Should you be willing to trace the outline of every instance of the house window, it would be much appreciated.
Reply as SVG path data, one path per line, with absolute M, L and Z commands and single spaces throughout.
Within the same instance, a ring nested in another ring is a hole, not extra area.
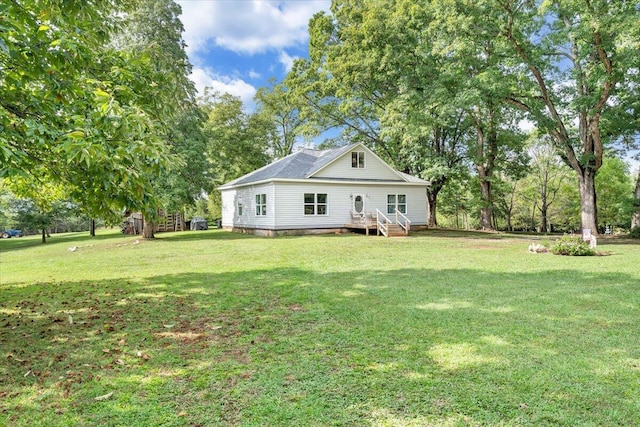
M 406 194 L 387 194 L 387 214 L 391 214 L 395 213 L 396 209 L 401 213 L 406 214 Z
M 242 216 L 243 214 L 243 206 L 242 202 L 239 201 L 237 204 L 237 212 L 238 216 Z
M 355 151 L 351 153 L 352 161 L 351 159 L 352 167 L 353 168 L 365 168 L 365 153 L 363 152 L 355 152 Z
M 304 193 L 304 215 L 327 215 L 327 193 Z
M 256 216 L 266 216 L 267 212 L 266 198 L 266 194 L 257 194 L 256 197 Z

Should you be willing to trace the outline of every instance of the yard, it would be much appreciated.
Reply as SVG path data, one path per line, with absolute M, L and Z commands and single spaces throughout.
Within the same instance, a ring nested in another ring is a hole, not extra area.
M 92 238 L 84 234 L 53 236 L 45 246 L 35 237 L 0 240 L 0 425 L 23 426 L 359 426 L 545 426 L 640 425 L 640 244 L 601 239 L 598 249 L 609 256 L 569 257 L 526 253 L 532 238 L 493 234 L 429 231 L 395 239 L 357 235 L 261 238 L 212 230 L 201 232 L 159 234 L 155 241 L 144 241 L 107 230 Z

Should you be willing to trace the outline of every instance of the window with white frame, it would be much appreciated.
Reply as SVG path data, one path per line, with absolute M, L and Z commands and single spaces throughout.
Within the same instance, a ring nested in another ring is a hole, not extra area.
M 304 193 L 304 215 L 327 215 L 327 193 Z
M 266 194 L 256 194 L 256 216 L 266 216 L 267 214 L 267 207 Z
M 243 214 L 243 205 L 242 201 L 239 200 L 237 203 L 237 212 L 238 216 L 242 216 Z
M 365 168 L 365 152 L 361 151 L 355 151 L 351 153 L 352 160 L 351 158 L 352 169 L 353 168 Z
M 395 213 L 396 209 L 401 213 L 406 214 L 406 194 L 387 194 L 387 214 L 391 214 Z

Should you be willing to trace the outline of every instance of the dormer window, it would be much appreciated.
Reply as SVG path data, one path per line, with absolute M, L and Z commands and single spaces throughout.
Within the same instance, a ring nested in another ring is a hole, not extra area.
M 351 164 L 352 162 L 352 168 L 365 168 L 365 153 L 362 151 L 355 151 L 351 153 L 352 157 Z

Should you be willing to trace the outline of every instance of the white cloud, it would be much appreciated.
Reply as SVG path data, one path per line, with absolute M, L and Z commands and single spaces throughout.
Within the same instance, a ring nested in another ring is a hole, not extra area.
M 248 73 L 248 77 L 252 79 L 257 79 L 261 78 L 261 74 L 252 69 Z
M 213 44 L 238 53 L 251 54 L 300 45 L 308 39 L 308 20 L 319 10 L 329 10 L 330 0 L 288 1 L 258 0 L 232 1 L 178 0 L 183 10 L 181 18 L 185 28 L 184 38 L 188 46 L 187 51 L 191 57 L 197 51 L 206 51 L 208 45 Z
M 518 127 L 522 132 L 527 133 L 527 134 L 531 132 L 536 128 L 536 124 L 533 122 L 527 119 L 523 119 L 518 122 Z
M 287 54 L 287 52 L 283 51 L 282 51 L 279 56 L 278 61 L 282 64 L 284 68 L 287 73 L 292 69 L 294 61 L 299 58 L 297 57 L 293 57 Z
M 204 94 L 204 87 L 212 88 L 215 91 L 222 93 L 228 93 L 241 98 L 246 108 L 252 111 L 254 104 L 253 98 L 256 92 L 256 88 L 248 83 L 241 79 L 227 76 L 218 75 L 208 69 L 198 68 L 194 68 L 190 78 L 195 84 L 196 88 L 200 94 Z

